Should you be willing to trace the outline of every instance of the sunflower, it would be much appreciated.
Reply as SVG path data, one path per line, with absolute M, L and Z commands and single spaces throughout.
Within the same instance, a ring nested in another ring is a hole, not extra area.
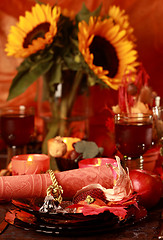
M 29 56 L 30 55 L 35 53 L 40 50 L 45 48 L 46 45 L 52 43 L 53 39 L 57 32 L 57 22 L 60 16 L 60 11 L 61 13 L 60 7 L 55 6 L 53 9 L 48 3 L 47 5 L 41 4 L 36 4 L 36 5 L 32 7 L 32 11 L 31 12 L 27 11 L 26 10 L 25 17 L 20 16 L 19 21 L 16 26 L 12 26 L 10 32 L 8 36 L 8 41 L 6 45 L 5 51 L 6 51 L 8 56 L 22 57 L 24 58 Z
M 133 33 L 134 29 L 130 26 L 129 19 L 129 17 L 126 13 L 125 15 L 125 10 L 120 10 L 120 7 L 114 5 L 110 7 L 108 13 L 109 17 L 111 17 L 113 19 L 114 23 L 119 24 L 121 29 L 125 29 L 127 34 L 126 35 L 127 37 L 133 41 L 137 40 L 136 39 Z
M 85 21 L 81 21 L 79 24 L 78 41 L 79 39 L 79 50 L 82 54 L 86 63 L 87 63 L 89 67 L 95 74 L 95 75 L 113 89 L 117 90 L 122 83 L 122 78 L 125 73 L 129 71 L 133 73 L 136 72 L 136 67 L 138 63 L 136 62 L 137 58 L 137 52 L 134 48 L 134 42 L 127 39 L 127 31 L 120 26 L 120 24 L 114 22 L 112 18 L 106 18 L 103 20 L 99 17 L 90 17 L 88 25 Z

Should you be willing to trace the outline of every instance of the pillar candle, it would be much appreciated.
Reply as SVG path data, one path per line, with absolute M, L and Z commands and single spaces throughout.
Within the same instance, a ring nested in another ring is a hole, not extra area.
M 115 159 L 111 158 L 102 158 L 98 157 L 100 158 L 90 158 L 82 160 L 81 160 L 78 162 L 79 168 L 83 168 L 96 166 L 100 166 L 108 164 L 113 164 L 111 165 L 117 166 L 117 161 Z
M 23 175 L 34 174 L 38 174 L 45 173 L 49 168 L 50 163 L 50 159 L 48 155 L 42 154 L 25 154 L 21 155 L 18 155 L 13 157 L 12 160 L 12 175 Z

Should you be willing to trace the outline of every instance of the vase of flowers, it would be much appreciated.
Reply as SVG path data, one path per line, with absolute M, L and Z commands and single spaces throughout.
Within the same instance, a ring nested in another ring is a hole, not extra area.
M 102 86 L 116 90 L 123 84 L 122 79 L 124 74 L 130 73 L 130 81 L 135 82 L 136 69 L 139 63 L 137 61 L 138 55 L 135 46 L 135 38 L 133 34 L 133 29 L 129 23 L 128 17 L 123 10 L 121 11 L 119 7 L 111 6 L 106 16 L 100 15 L 101 6 L 91 13 L 84 4 L 80 12 L 76 14 L 67 11 L 56 5 L 51 7 L 49 4 L 37 3 L 30 12 L 26 11 L 25 16 L 20 18 L 16 26 L 12 26 L 8 37 L 8 41 L 5 49 L 8 55 L 23 58 L 22 62 L 15 77 L 12 82 L 9 92 L 8 100 L 14 98 L 22 93 L 35 81 L 41 76 L 43 77 L 44 89 L 43 98 L 48 100 L 51 108 L 53 122 L 49 126 L 48 132 L 43 145 L 46 146 L 46 141 L 53 136 L 65 134 L 65 125 L 64 121 L 73 116 L 72 111 L 77 96 L 88 93 L 88 89 L 92 86 L 98 84 Z M 56 100 L 55 94 L 59 85 L 61 88 L 61 93 L 60 98 Z
M 47 130 L 46 135 L 44 140 L 45 144 L 47 140 L 55 136 L 62 136 L 66 137 L 67 136 L 76 137 L 82 139 L 87 139 L 88 135 L 88 128 L 89 114 L 90 116 L 89 109 L 89 90 L 84 89 L 83 93 L 82 86 L 84 81 L 86 82 L 85 76 L 78 74 L 74 76 L 75 72 L 69 70 L 62 73 L 63 79 L 67 79 L 62 84 L 58 86 L 59 88 L 54 96 L 54 101 L 51 102 L 51 115 L 46 118 L 42 116 L 45 121 L 45 123 Z

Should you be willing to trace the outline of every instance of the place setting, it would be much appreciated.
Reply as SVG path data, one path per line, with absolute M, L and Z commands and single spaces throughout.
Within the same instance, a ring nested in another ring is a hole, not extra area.
M 5 218 L 6 226 L 10 224 L 27 231 L 34 231 L 45 234 L 55 236 L 86 236 L 97 233 L 107 232 L 132 226 L 148 218 L 148 210 L 158 203 L 162 195 L 162 181 L 159 175 L 154 172 L 154 168 L 150 169 L 151 171 L 145 170 L 143 155 L 147 151 L 145 147 L 152 147 L 152 126 L 153 116 L 140 114 L 131 116 L 123 115 L 124 123 L 119 114 L 115 116 L 115 141 L 117 145 L 117 154 L 113 157 L 103 157 L 103 147 L 98 147 L 95 142 L 83 140 L 79 138 L 67 137 L 62 137 L 58 136 L 48 140 L 48 154 L 32 154 L 25 152 L 23 144 L 21 145 L 22 153 L 11 157 L 10 168 L 10 176 L 0 176 L 0 199 L 4 202 L 11 202 L 12 206 L 6 214 Z M 130 139 L 127 146 L 130 146 L 131 151 L 122 144 L 128 141 L 123 138 L 123 133 L 119 134 L 118 124 L 122 124 L 126 129 L 138 128 L 134 131 L 138 132 L 140 127 L 140 135 L 143 131 L 141 126 L 147 125 L 149 130 L 146 130 L 148 137 L 143 134 L 143 141 L 139 137 L 140 145 L 137 140 L 132 143 L 135 132 L 129 133 Z M 8 135 L 14 136 L 16 142 L 19 135 L 8 133 Z M 144 193 L 146 188 L 149 189 L 149 195 Z M 14 117 L 12 111 L 11 115 L 15 122 L 16 117 Z M 157 195 L 149 202 L 153 194 Z M 25 121 L 21 115 L 20 120 Z M 54 167 L 53 171 L 50 166 Z
M 5 102 L 0 105 L 0 213 L 0 235 L 8 240 L 14 234 L 15 240 L 23 238 L 37 239 L 42 237 L 49 240 L 56 237 L 70 239 L 74 238 L 87 239 L 113 239 L 118 240 L 135 239 L 163 239 L 162 209 L 163 193 L 163 118 L 162 97 L 159 90 L 154 88 L 152 82 L 139 53 L 133 27 L 131 27 L 128 14 L 120 6 L 100 4 L 93 9 L 84 2 L 78 10 L 71 11 L 64 7 L 58 2 L 54 5 L 32 1 L 30 8 L 24 10 L 24 14 L 20 15 L 17 22 L 8 31 L 4 51 L 7 57 L 11 57 L 16 63 L 14 70 L 14 76 L 7 91 Z
M 161 185 L 162 183 L 158 177 L 155 184 L 152 180 L 153 176 L 142 172 L 142 167 L 134 170 L 133 167 L 129 173 L 122 167 L 123 163 L 118 156 L 111 158 L 101 157 L 102 149 L 93 142 L 78 139 L 70 137 L 57 137 L 49 140 L 48 149 L 48 155 L 44 154 L 22 154 L 13 156 L 11 160 L 12 170 L 12 176 L 1 177 L 0 182 L 0 198 L 7 201 L 11 201 L 13 205 L 6 214 L 5 221 L 10 224 L 22 229 L 54 236 L 86 236 L 97 233 L 103 232 L 107 232 L 131 226 L 140 222 L 147 218 L 148 214 L 147 210 L 159 202 L 162 193 Z M 147 201 L 142 198 L 134 187 L 136 187 L 132 181 L 140 179 L 140 185 L 142 180 L 144 181 L 145 177 L 150 181 L 149 185 L 151 189 L 159 183 L 161 188 L 158 187 L 157 198 L 149 203 L 149 195 Z M 55 158 L 60 159 L 68 162 L 65 167 L 69 166 L 69 169 L 60 169 L 58 165 L 57 170 L 50 170 L 50 161 L 55 161 Z M 69 159 L 73 152 L 75 159 Z M 78 166 L 72 164 L 70 161 L 75 162 Z M 83 156 L 90 157 L 84 159 Z

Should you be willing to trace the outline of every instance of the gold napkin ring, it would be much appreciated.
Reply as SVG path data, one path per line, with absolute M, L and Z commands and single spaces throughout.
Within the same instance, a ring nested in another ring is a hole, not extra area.
M 58 202 L 60 204 L 62 202 L 62 198 L 63 190 L 61 186 L 59 185 L 58 184 L 58 183 L 55 176 L 54 172 L 51 170 L 46 171 L 49 173 L 52 181 L 52 185 L 50 185 L 47 189 L 47 196 L 53 196 L 55 202 Z

